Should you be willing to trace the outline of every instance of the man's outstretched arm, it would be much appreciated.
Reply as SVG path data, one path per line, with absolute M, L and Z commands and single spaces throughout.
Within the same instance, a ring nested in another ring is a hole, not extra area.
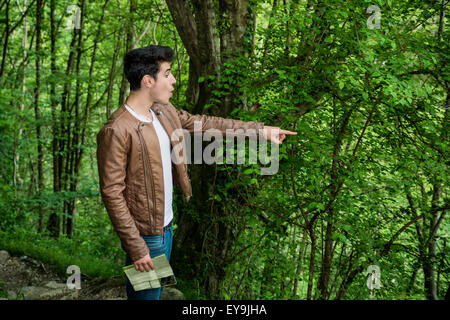
M 219 117 L 203 115 L 193 115 L 184 110 L 177 109 L 177 113 L 184 129 L 188 130 L 191 134 L 196 130 L 195 121 L 201 123 L 201 131 L 203 132 L 209 129 L 216 129 L 220 131 L 224 134 L 227 129 L 234 129 L 252 130 L 257 134 L 263 133 L 265 139 L 277 144 L 281 144 L 286 137 L 286 135 L 295 135 L 298 133 L 285 130 L 278 127 L 266 126 L 261 122 L 255 122 L 251 121 L 247 122 L 241 120 L 227 119 Z

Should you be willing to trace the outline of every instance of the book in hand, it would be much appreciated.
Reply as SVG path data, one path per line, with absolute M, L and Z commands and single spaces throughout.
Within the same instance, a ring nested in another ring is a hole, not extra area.
M 133 287 L 135 291 L 158 288 L 162 286 L 170 286 L 176 284 L 176 280 L 172 269 L 165 255 L 163 254 L 152 258 L 154 269 L 147 272 L 147 271 L 142 272 L 135 269 L 134 265 L 125 266 L 123 269 L 125 273 Z

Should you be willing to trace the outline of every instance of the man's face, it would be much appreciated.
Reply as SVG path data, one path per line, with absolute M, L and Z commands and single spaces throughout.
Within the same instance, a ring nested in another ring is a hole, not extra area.
M 171 65 L 167 62 L 162 62 L 160 65 L 160 69 L 157 75 L 157 80 L 150 77 L 152 84 L 150 88 L 149 92 L 152 98 L 155 102 L 159 102 L 167 105 L 174 89 L 173 85 L 177 82 L 171 72 Z

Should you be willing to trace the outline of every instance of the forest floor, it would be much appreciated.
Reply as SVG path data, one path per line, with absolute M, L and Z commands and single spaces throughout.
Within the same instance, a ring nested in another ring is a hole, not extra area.
M 0 251 L 0 299 L 17 300 L 126 300 L 125 283 L 124 275 L 101 280 L 81 274 L 80 289 L 69 289 L 67 285 L 67 281 L 70 275 L 62 276 L 49 266 L 44 263 L 27 256 L 11 256 L 7 251 Z M 162 294 L 161 299 L 171 300 L 174 299 L 183 299 L 182 293 L 175 289 L 171 288 L 165 288 L 165 295 Z
M 44 263 L 29 257 L 25 256 L 18 257 L 10 255 L 3 251 L 0 260 L 0 298 L 6 299 L 45 300 L 126 300 L 126 295 L 123 276 L 104 280 L 91 279 L 85 275 L 81 274 L 80 289 L 69 289 L 66 284 L 69 274 L 64 278 L 49 266 Z

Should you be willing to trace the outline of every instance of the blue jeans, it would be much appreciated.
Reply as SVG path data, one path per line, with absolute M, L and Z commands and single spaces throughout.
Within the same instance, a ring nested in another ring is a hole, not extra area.
M 163 254 L 165 254 L 170 263 L 171 250 L 172 250 L 173 231 L 172 225 L 160 236 L 150 236 L 140 235 L 145 241 L 149 249 L 151 258 Z M 159 300 L 160 295 L 162 291 L 163 287 L 158 288 L 154 289 L 148 289 L 139 291 L 135 291 L 133 288 L 127 277 L 126 279 L 126 289 L 128 300 Z M 126 260 L 126 265 L 134 264 L 133 263 L 127 253 Z

